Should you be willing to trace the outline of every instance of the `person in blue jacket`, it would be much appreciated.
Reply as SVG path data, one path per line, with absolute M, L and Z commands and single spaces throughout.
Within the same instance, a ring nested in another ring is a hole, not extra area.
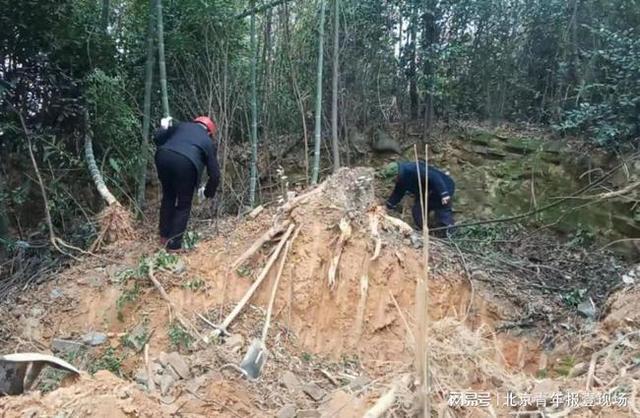
M 417 166 L 415 162 L 397 162 L 389 164 L 385 169 L 385 176 L 396 176 L 395 188 L 386 202 L 387 209 L 395 209 L 406 194 L 412 194 L 415 198 L 412 213 L 416 228 L 421 230 L 423 226 L 422 206 L 419 199 L 420 191 L 419 180 L 422 180 L 422 193 L 428 190 L 426 198 L 429 212 L 434 212 L 438 223 L 437 227 L 451 227 L 455 224 L 452 211 L 452 200 L 455 189 L 455 184 L 452 178 L 442 171 L 432 166 L 427 167 L 424 161 L 419 161 Z M 428 189 L 425 188 L 425 176 L 428 184 Z M 447 233 L 452 229 L 447 228 Z
M 178 250 L 182 248 L 182 240 L 188 224 L 193 198 L 199 184 L 202 173 L 206 166 L 209 178 L 204 191 L 206 197 L 212 199 L 215 195 L 219 182 L 220 174 L 217 158 L 217 146 L 214 139 L 217 131 L 216 125 L 209 117 L 199 116 L 192 122 L 184 122 L 171 124 L 171 118 L 163 118 L 162 127 L 154 134 L 154 141 L 157 147 L 155 162 L 158 174 L 162 187 L 162 197 L 159 220 L 160 244 L 171 250 Z

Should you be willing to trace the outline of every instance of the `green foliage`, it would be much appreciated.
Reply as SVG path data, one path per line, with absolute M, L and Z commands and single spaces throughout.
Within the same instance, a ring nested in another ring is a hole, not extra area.
M 98 370 L 107 370 L 116 375 L 122 378 L 122 369 L 121 371 L 122 363 L 125 359 L 124 355 L 120 354 L 112 347 L 108 347 L 102 354 L 101 356 L 89 365 L 88 370 L 91 374 L 95 374 Z
M 573 368 L 577 363 L 577 359 L 573 356 L 568 356 L 561 359 L 560 360 L 554 369 L 559 375 L 567 377 L 570 373 Z
M 169 339 L 171 344 L 175 349 L 180 350 L 189 350 L 193 342 L 193 339 L 189 333 L 177 322 L 173 322 L 169 328 L 168 333 Z
M 137 281 L 135 281 L 132 287 L 124 289 L 116 301 L 117 317 L 119 321 L 124 321 L 123 311 L 128 304 L 133 304 L 138 300 L 140 293 L 140 289 L 139 285 Z
M 189 289 L 193 291 L 197 291 L 201 289 L 205 286 L 206 283 L 202 279 L 198 278 L 194 278 L 182 284 L 182 288 Z
M 183 247 L 188 250 L 196 248 L 199 241 L 200 241 L 201 237 L 199 233 L 195 231 L 188 231 L 184 234 L 183 239 Z
M 583 300 L 586 293 L 586 289 L 573 289 L 566 293 L 561 296 L 563 301 L 567 306 L 576 308 Z

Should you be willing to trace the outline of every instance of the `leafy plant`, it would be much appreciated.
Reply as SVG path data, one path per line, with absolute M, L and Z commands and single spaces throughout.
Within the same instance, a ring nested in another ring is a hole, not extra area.
M 168 333 L 169 339 L 172 346 L 178 350 L 184 349 L 187 350 L 192 346 L 193 340 L 190 334 L 177 322 L 173 322 L 169 328 Z
M 133 303 L 138 300 L 140 294 L 140 290 L 137 280 L 131 288 L 125 288 L 116 301 L 117 317 L 119 321 L 123 321 L 123 311 L 126 305 Z
M 195 231 L 188 231 L 184 234 L 183 239 L 183 247 L 186 249 L 192 249 L 196 248 L 201 238 L 199 234 Z
M 122 363 L 124 360 L 124 356 L 119 355 L 113 347 L 108 347 L 103 353 L 97 360 L 90 364 L 88 369 L 91 374 L 95 374 L 98 370 L 107 370 L 118 376 L 122 377 L 121 371 Z
M 205 286 L 205 281 L 199 278 L 194 278 L 182 284 L 182 287 L 186 289 L 191 289 L 189 290 L 195 291 L 199 290 Z

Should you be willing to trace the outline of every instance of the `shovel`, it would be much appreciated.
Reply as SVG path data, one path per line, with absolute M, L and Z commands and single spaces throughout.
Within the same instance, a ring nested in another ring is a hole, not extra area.
M 279 266 L 278 272 L 273 285 L 262 333 L 261 338 L 253 340 L 242 361 L 240 367 L 248 378 L 252 379 L 256 379 L 261 375 L 263 367 L 268 355 L 268 351 L 266 347 L 266 339 L 278 286 L 283 270 L 285 262 L 291 246 L 299 231 L 299 227 L 292 239 L 287 242 L 285 251 Z

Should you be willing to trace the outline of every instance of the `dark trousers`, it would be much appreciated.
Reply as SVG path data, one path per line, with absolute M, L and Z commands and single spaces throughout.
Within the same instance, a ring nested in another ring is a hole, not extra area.
M 432 197 L 431 195 L 428 200 L 428 207 L 429 213 L 435 212 L 437 223 L 436 227 L 450 227 L 454 225 L 454 221 L 451 200 L 448 205 L 444 206 L 438 196 Z M 422 230 L 423 226 L 422 206 L 419 198 L 416 198 L 412 210 L 413 218 L 417 229 Z
M 160 149 L 156 152 L 155 161 L 163 193 L 160 210 L 159 229 L 161 238 L 169 239 L 167 249 L 180 249 L 182 245 L 182 239 L 189 220 L 193 197 L 197 184 L 198 176 L 196 168 L 188 158 L 169 150 Z

